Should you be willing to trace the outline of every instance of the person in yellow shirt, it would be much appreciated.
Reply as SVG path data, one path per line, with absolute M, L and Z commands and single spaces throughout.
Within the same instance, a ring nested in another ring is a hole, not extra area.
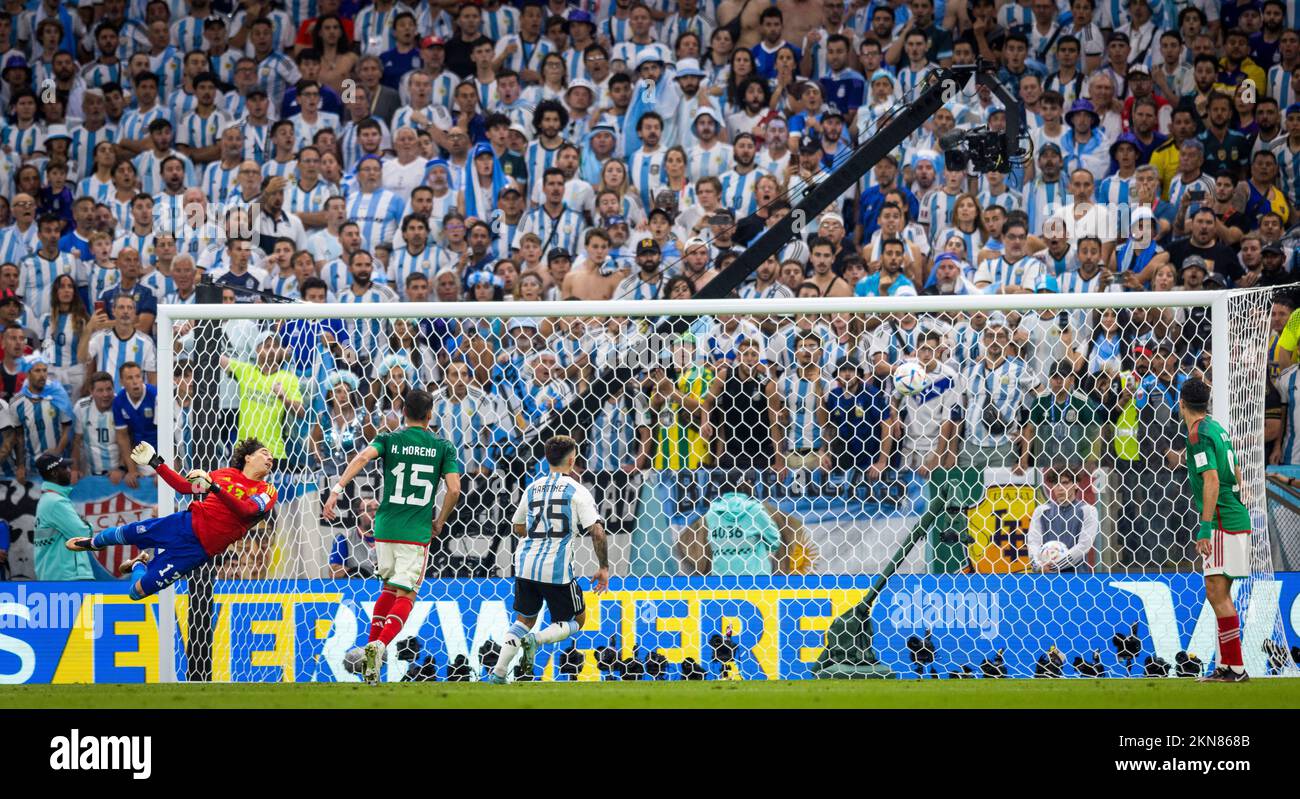
M 266 332 L 256 348 L 256 364 L 251 364 L 222 355 L 219 364 L 237 381 L 239 392 L 238 439 L 256 438 L 263 443 L 276 459 L 285 458 L 284 428 L 286 412 L 295 417 L 301 417 L 306 413 L 298 377 L 284 366 L 286 358 L 285 350 L 277 336 Z
M 705 466 L 709 453 L 708 442 L 703 434 L 708 417 L 706 394 L 715 374 L 712 368 L 696 361 L 696 337 L 686 332 L 678 340 L 673 349 L 672 370 L 651 376 L 651 411 L 657 416 L 658 424 L 654 425 L 656 445 L 653 468 L 666 471 L 693 470 Z
M 1179 171 L 1179 148 L 1184 141 L 1195 138 L 1197 134 L 1197 120 L 1194 112 L 1188 107 L 1179 107 L 1172 111 L 1170 126 L 1171 137 L 1153 151 L 1149 163 L 1159 171 L 1161 186 L 1161 199 L 1169 201 L 1169 190 L 1172 179 Z

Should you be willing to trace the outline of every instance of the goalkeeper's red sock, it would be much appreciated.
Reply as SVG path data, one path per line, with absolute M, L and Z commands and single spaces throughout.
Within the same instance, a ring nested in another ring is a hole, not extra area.
M 368 643 L 379 639 L 381 635 L 394 602 L 397 598 L 395 591 L 391 588 L 385 587 L 382 591 L 375 605 L 368 637 Z
M 1240 636 L 1239 617 L 1235 613 L 1230 616 L 1217 618 L 1218 633 L 1220 653 L 1220 661 L 1218 665 L 1242 669 L 1243 663 Z
M 411 598 L 407 597 L 396 597 L 389 612 L 386 623 L 378 639 L 386 646 L 390 644 L 403 627 L 413 605 Z

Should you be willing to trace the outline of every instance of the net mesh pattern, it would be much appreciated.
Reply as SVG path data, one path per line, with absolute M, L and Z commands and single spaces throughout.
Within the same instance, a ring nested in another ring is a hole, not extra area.
M 255 435 L 276 454 L 277 507 L 271 517 L 178 588 L 177 673 L 190 680 L 357 680 L 352 659 L 378 594 L 373 522 L 385 475 L 376 460 L 345 489 L 334 521 L 321 519 L 322 501 L 350 460 L 379 434 L 402 426 L 404 392 L 421 387 L 434 395 L 431 430 L 453 444 L 462 469 L 462 496 L 442 535 L 432 540 L 414 611 L 389 652 L 385 679 L 482 679 L 511 618 L 517 542 L 509 523 L 527 484 L 546 471 L 541 448 L 551 435 L 568 434 L 579 442 L 577 479 L 592 492 L 610 537 L 611 591 L 587 596 L 586 624 L 571 640 L 544 648 L 526 679 L 762 679 L 825 676 L 1112 676 L 1193 673 L 1215 661 L 1214 623 L 1203 597 L 1177 392 L 1186 378 L 1213 380 L 1209 308 L 1113 308 L 1054 311 L 512 318 L 238 319 L 173 322 L 175 352 L 159 390 L 175 397 L 174 465 L 181 469 L 225 466 L 234 440 Z M 1264 434 L 1268 293 L 1240 292 L 1229 300 L 1230 407 L 1210 409 L 1229 431 L 1243 470 L 1242 494 L 1254 522 L 1251 579 L 1236 581 L 1248 669 L 1257 675 L 1293 668 L 1285 648 L 1265 509 Z M 569 550 L 582 588 L 597 566 L 590 539 L 578 535 Z

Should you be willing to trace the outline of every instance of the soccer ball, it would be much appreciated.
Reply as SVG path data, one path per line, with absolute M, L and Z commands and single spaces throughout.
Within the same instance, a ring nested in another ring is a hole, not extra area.
M 904 361 L 897 366 L 893 373 L 893 380 L 896 391 L 900 394 L 908 396 L 918 393 L 924 389 L 929 383 L 929 377 L 924 367 L 918 361 Z
M 1048 541 L 1039 551 L 1037 562 L 1040 567 L 1051 564 L 1053 564 L 1063 561 L 1068 555 L 1068 547 L 1060 541 Z
M 343 658 L 343 665 L 345 670 L 350 674 L 358 675 L 361 674 L 364 666 L 364 648 L 358 646 L 351 649 L 346 652 Z

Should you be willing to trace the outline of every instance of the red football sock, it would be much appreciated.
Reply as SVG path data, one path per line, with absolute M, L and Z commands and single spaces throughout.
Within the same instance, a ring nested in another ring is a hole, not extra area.
M 1243 663 L 1238 615 L 1234 613 L 1232 616 L 1217 618 L 1220 653 L 1220 666 L 1242 667 Z
M 397 597 L 392 604 L 386 623 L 378 639 L 386 646 L 390 644 L 403 627 L 413 605 L 412 600 L 408 597 Z
M 393 604 L 397 597 L 393 589 L 385 587 L 382 591 L 375 605 L 368 636 L 368 643 L 380 638 Z

